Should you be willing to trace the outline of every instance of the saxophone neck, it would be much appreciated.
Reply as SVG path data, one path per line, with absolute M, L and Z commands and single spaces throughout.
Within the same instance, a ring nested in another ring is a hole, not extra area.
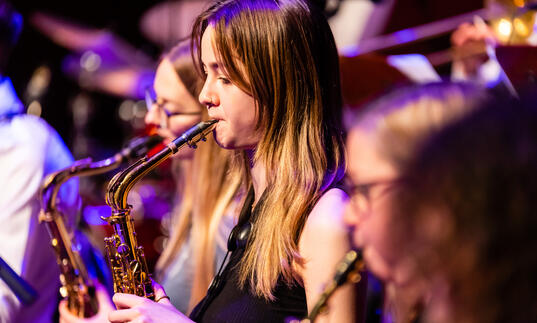
M 337 288 L 350 281 L 351 282 L 356 283 L 361 280 L 361 272 L 365 270 L 365 265 L 363 259 L 361 250 L 349 250 L 338 264 L 336 267 L 336 272 L 331 281 L 327 284 L 315 305 L 309 314 L 306 320 L 300 322 L 315 322 L 318 315 L 327 310 L 327 303 L 329 299 L 336 290 Z
M 151 157 L 144 157 L 133 164 L 123 171 L 115 175 L 109 183 L 105 199 L 107 204 L 111 207 L 113 211 L 117 211 L 129 209 L 127 202 L 127 196 L 134 185 L 138 181 L 149 172 L 174 154 L 181 148 L 186 145 L 192 148 L 196 148 L 196 144 L 200 141 L 204 141 L 206 137 L 212 130 L 217 121 L 211 120 L 209 121 L 202 121 L 188 130 L 183 134 L 171 142 L 168 146 L 161 150 Z
M 123 163 L 130 159 L 137 158 L 144 155 L 147 151 L 161 142 L 162 138 L 156 135 L 141 137 L 132 139 L 122 150 L 111 157 L 99 161 L 93 162 L 91 158 L 88 158 L 76 161 L 71 165 L 65 168 L 50 174 L 45 179 L 41 187 L 40 194 L 41 205 L 44 213 L 54 213 L 57 209 L 57 197 L 60 187 L 71 178 L 78 176 L 90 176 L 107 172 L 117 168 Z
M 139 160 L 114 176 L 108 184 L 105 200 L 107 204 L 111 207 L 113 212 L 117 212 L 121 213 L 122 210 L 127 210 L 130 208 L 127 202 L 127 196 L 134 184 L 141 178 L 140 171 L 148 167 L 146 165 L 148 158 L 144 157 Z
M 57 197 L 61 186 L 70 179 L 78 175 L 82 170 L 87 168 L 91 163 L 91 158 L 76 161 L 71 165 L 65 168 L 50 174 L 44 180 L 39 193 L 42 209 L 44 213 L 53 213 L 57 211 Z

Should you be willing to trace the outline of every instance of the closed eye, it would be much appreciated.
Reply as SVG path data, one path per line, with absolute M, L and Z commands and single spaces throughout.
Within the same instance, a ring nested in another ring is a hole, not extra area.
M 217 78 L 224 84 L 229 84 L 233 83 L 228 79 L 229 78 L 223 77 L 222 76 Z

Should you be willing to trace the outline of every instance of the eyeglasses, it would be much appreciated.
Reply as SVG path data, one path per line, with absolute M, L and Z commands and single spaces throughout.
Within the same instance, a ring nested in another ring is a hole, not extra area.
M 151 88 L 147 88 L 145 92 L 145 100 L 148 111 L 155 105 L 161 112 L 160 125 L 161 128 L 167 128 L 168 126 L 169 119 L 174 116 L 201 115 L 201 111 L 192 111 L 172 112 L 165 108 L 165 104 L 177 104 L 170 101 L 164 101 L 166 100 L 156 98 L 156 94 Z
M 373 181 L 369 182 L 360 184 L 353 184 L 347 183 L 346 188 L 349 194 L 351 199 L 351 203 L 360 211 L 369 211 L 371 208 L 372 198 L 379 198 L 383 196 L 393 188 L 396 184 L 400 183 L 400 179 L 394 179 L 392 180 Z M 377 192 L 374 195 L 373 192 Z

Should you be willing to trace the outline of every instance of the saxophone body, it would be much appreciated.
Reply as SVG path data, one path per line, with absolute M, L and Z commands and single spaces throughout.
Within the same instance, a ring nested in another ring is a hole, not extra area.
M 89 176 L 107 172 L 116 168 L 128 159 L 138 156 L 160 141 L 156 136 L 143 138 L 138 138 L 130 142 L 128 146 L 112 157 L 98 162 L 93 162 L 90 158 L 77 161 L 68 167 L 48 175 L 45 179 L 40 191 L 41 209 L 39 221 L 45 225 L 51 239 L 51 244 L 55 252 L 60 271 L 60 293 L 67 301 L 67 306 L 70 312 L 79 317 L 90 317 L 96 314 L 98 310 L 98 304 L 95 295 L 95 289 L 89 277 L 87 269 L 78 251 L 74 248 L 70 234 L 66 227 L 63 214 L 57 207 L 58 195 L 61 185 L 76 176 Z
M 217 121 L 212 120 L 199 123 L 174 140 L 166 147 L 151 157 L 144 157 L 113 177 L 108 186 L 106 196 L 106 202 L 112 209 L 112 215 L 104 219 L 113 227 L 114 232 L 112 236 L 105 238 L 105 253 L 110 265 L 114 284 L 114 292 L 119 293 L 129 293 L 154 300 L 154 292 L 150 275 L 142 246 L 138 246 L 131 212 L 132 206 L 127 204 L 127 197 L 134 184 L 148 173 L 174 154 L 181 148 L 186 145 L 192 148 L 196 148 L 196 144 L 201 140 L 205 140 L 206 135 L 211 132 Z

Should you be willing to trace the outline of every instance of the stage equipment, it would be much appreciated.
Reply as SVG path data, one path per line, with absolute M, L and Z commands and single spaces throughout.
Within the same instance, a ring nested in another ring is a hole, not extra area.
M 5 283 L 11 290 L 19 300 L 23 304 L 27 306 L 31 305 L 37 300 L 39 295 L 35 289 L 30 285 L 20 276 L 0 257 L 0 280 L 4 281 Z
M 388 34 L 362 40 L 355 48 L 346 48 L 347 56 L 354 56 L 394 49 L 414 43 L 427 40 L 450 33 L 463 23 L 474 23 L 476 16 L 488 21 L 492 30 L 502 45 L 517 44 L 522 44 L 532 35 L 535 18 L 535 11 L 537 7 L 537 1 L 519 0 L 486 0 L 485 8 L 461 14 L 422 25 L 401 30 Z M 461 59 L 467 57 L 486 54 L 486 49 L 484 45 L 478 45 L 471 43 L 463 51 L 459 50 L 455 52 L 453 48 L 425 54 L 432 65 L 436 66 L 448 63 L 455 59 Z

